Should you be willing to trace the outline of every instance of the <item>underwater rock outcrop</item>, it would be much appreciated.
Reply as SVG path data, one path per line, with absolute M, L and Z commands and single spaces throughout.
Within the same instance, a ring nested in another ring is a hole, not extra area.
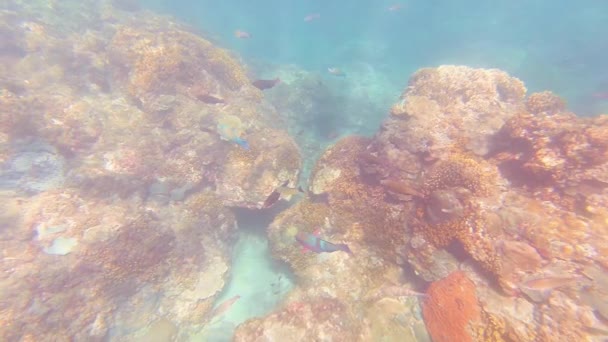
M 50 19 L 60 15 L 53 6 L 45 9 L 15 2 L 13 11 L 0 14 L 7 23 L 30 17 L 31 21 L 5 28 L 3 34 L 20 53 L 1 56 L 3 67 L 1 102 L 4 114 L 0 120 L 1 143 L 0 156 L 9 160 L 15 137 L 30 136 L 39 138 L 57 149 L 62 157 L 71 158 L 65 177 L 66 185 L 80 188 L 95 196 L 145 196 L 155 184 L 162 183 L 171 200 L 182 200 L 185 195 L 211 187 L 228 206 L 258 208 L 271 191 L 286 180 L 297 180 L 301 164 L 298 147 L 279 123 L 277 112 L 262 99 L 262 93 L 250 84 L 245 70 L 229 52 L 194 34 L 190 30 L 144 11 L 138 12 L 137 19 L 128 13 L 115 10 L 106 3 L 85 2 L 83 12 L 101 14 L 91 17 L 75 18 L 78 32 Z M 238 134 L 228 136 L 220 126 Z M 226 117 L 236 117 L 238 121 L 225 121 Z M 175 190 L 179 195 L 169 196 Z
M 383 184 L 391 199 L 413 209 L 407 220 L 410 236 L 408 248 L 403 251 L 403 256 L 419 276 L 428 281 L 435 281 L 458 269 L 466 270 L 475 283 L 482 308 L 487 315 L 486 327 L 494 329 L 481 335 L 496 334 L 516 340 L 529 340 L 533 335 L 543 340 L 579 339 L 595 334 L 603 323 L 590 314 L 598 309 L 582 303 L 578 294 L 601 287 L 599 278 L 578 276 L 581 271 L 605 267 L 605 250 L 608 237 L 600 232 L 600 222 L 606 222 L 605 203 L 608 195 L 604 182 L 606 163 L 606 116 L 585 120 L 566 112 L 563 101 L 549 92 L 533 94 L 526 98 L 522 82 L 496 70 L 478 70 L 465 67 L 444 66 L 416 72 L 408 87 L 360 161 L 361 171 L 373 181 Z M 507 295 L 522 293 L 534 307 L 526 314 L 513 308 L 523 306 L 514 299 L 495 306 L 497 292 L 483 289 L 497 286 Z M 594 295 L 598 299 L 603 291 L 595 290 Z M 560 279 L 566 273 L 570 279 Z M 548 321 L 556 323 L 549 328 Z
M 391 249 L 382 250 L 382 246 L 404 243 L 405 234 L 402 206 L 384 202 L 382 187 L 367 183 L 361 176 L 357 166 L 357 157 L 371 141 L 367 138 L 351 136 L 339 141 L 325 152 L 313 169 L 307 197 L 292 207 L 278 215 L 268 229 L 273 255 L 291 265 L 297 280 L 297 287 L 288 297 L 277 312 L 262 319 L 251 320 L 238 327 L 236 335 L 238 341 L 254 341 L 260 339 L 270 339 L 293 335 L 312 340 L 321 338 L 329 333 L 336 340 L 394 340 L 398 339 L 428 341 L 416 295 L 408 296 L 403 300 L 383 293 L 385 285 L 399 285 L 404 294 L 412 290 L 413 284 L 402 284 L 399 266 L 393 262 L 384 262 L 397 254 Z M 313 252 L 304 252 L 296 240 L 296 234 L 303 232 L 310 233 L 314 231 L 325 240 L 336 243 L 347 243 L 353 255 L 343 252 L 317 254 Z
M 299 278 L 301 296 L 290 297 L 287 301 L 319 296 L 308 283 L 331 289 L 343 283 L 349 284 L 346 295 L 337 290 L 330 295 L 350 307 L 356 307 L 349 298 L 353 294 L 373 292 L 387 283 L 423 290 L 425 282 L 437 282 L 429 288 L 426 325 L 434 339 L 441 339 L 437 331 L 446 317 L 431 314 L 436 290 L 458 274 L 465 278 L 469 294 L 479 308 L 475 312 L 475 329 L 469 331 L 471 340 L 515 341 L 536 339 L 544 341 L 580 340 L 599 337 L 606 328 L 604 303 L 608 294 L 604 291 L 608 237 L 605 233 L 608 192 L 605 186 L 607 121 L 605 116 L 585 120 L 567 112 L 562 99 L 548 92 L 527 95 L 523 83 L 501 71 L 454 66 L 444 66 L 417 72 L 379 131 L 372 139 L 352 137 L 342 139 L 328 149 L 315 166 L 309 184 L 310 198 L 280 214 L 270 228 L 269 235 L 276 256 L 290 264 Z M 326 239 L 350 244 L 356 264 L 344 255 L 303 255 L 298 253 L 294 237 L 298 231 L 312 232 L 317 227 Z M 353 275 L 349 277 L 339 273 L 323 276 L 313 271 L 319 264 L 333 263 L 323 269 L 338 269 Z M 356 269 L 367 268 L 365 260 L 375 259 L 374 266 L 366 270 L 374 275 L 369 280 Z M 260 322 L 254 325 L 270 331 L 273 327 Z M 371 331 L 366 319 L 361 334 Z M 415 317 L 415 311 L 406 316 Z
M 146 208 L 142 202 L 119 200 L 110 201 L 83 197 L 73 190 L 55 190 L 42 193 L 33 197 L 24 197 L 2 191 L 0 220 L 13 228 L 3 228 L 0 241 L 3 257 L 0 267 L 4 274 L 10 275 L 2 285 L 0 296 L 4 326 L 0 333 L 1 340 L 8 341 L 27 339 L 39 340 L 94 339 L 130 340 L 135 336 L 144 335 L 157 324 L 162 324 L 184 334 L 199 328 L 220 292 L 227 277 L 230 263 L 230 246 L 235 240 L 235 219 L 215 195 L 209 193 L 192 196 L 181 205 L 171 208 Z
M 277 120 L 278 113 L 263 100 L 261 91 L 250 85 L 245 70 L 234 56 L 181 26 L 142 10 L 135 15 L 111 7 L 112 1 L 67 1 L 59 3 L 8 1 L 0 13 L 0 163 L 0 236 L 1 254 L 0 271 L 7 276 L 0 286 L 0 341 L 125 340 L 159 338 L 187 339 L 211 320 L 211 308 L 223 287 L 230 268 L 230 251 L 235 239 L 236 221 L 228 207 L 257 208 L 278 185 L 298 177 L 301 162 L 297 146 Z

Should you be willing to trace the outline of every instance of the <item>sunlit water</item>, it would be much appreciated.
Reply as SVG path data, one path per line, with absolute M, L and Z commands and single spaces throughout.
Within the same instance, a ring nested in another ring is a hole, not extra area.
M 295 64 L 309 71 L 324 73 L 328 67 L 336 66 L 346 69 L 358 63 L 366 63 L 390 79 L 386 86 L 388 91 L 395 86 L 399 90 L 411 73 L 422 67 L 444 64 L 462 64 L 475 67 L 498 68 L 524 80 L 531 91 L 551 90 L 566 98 L 572 109 L 580 115 L 593 115 L 608 111 L 608 101 L 593 96 L 597 93 L 608 91 L 608 72 L 604 66 L 608 17 L 608 4 L 601 0 L 592 0 L 582 3 L 563 0 L 549 1 L 428 1 L 289 1 L 271 0 L 250 2 L 237 0 L 217 1 L 173 1 L 155 0 L 148 2 L 149 6 L 163 13 L 169 13 L 199 29 L 222 45 L 240 54 L 248 65 L 269 64 L 276 65 Z M 237 40 L 233 34 L 237 28 L 251 33 L 252 39 Z M 320 14 L 319 19 L 308 22 L 303 19 L 309 14 Z M 399 9 L 390 12 L 389 7 L 400 4 Z

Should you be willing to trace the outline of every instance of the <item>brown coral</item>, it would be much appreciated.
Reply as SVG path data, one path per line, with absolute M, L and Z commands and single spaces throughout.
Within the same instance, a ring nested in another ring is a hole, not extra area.
M 385 201 L 385 191 L 382 186 L 371 184 L 365 181 L 358 171 L 358 158 L 364 151 L 370 140 L 360 137 L 348 137 L 341 140 L 324 154 L 313 172 L 313 183 L 320 183 L 320 178 L 327 174 L 333 174 L 329 170 L 334 170 L 337 176 L 327 181 L 327 185 L 324 189 L 329 195 L 329 203 L 333 213 L 335 213 L 335 226 L 344 231 L 349 230 L 354 224 L 362 229 L 362 233 L 352 234 L 364 240 L 368 244 L 378 248 L 378 252 L 389 260 L 395 260 L 395 252 L 397 247 L 403 245 L 406 235 L 405 214 L 409 208 L 407 206 L 393 205 Z
M 566 102 L 558 96 L 549 91 L 543 91 L 545 92 L 534 93 L 529 96 L 526 102 L 526 108 L 530 113 L 537 114 L 543 113 L 551 115 L 566 111 Z
M 233 57 L 226 51 L 214 46 L 208 41 L 187 32 L 175 29 L 161 32 L 140 31 L 129 27 L 120 27 L 115 34 L 109 47 L 110 59 L 113 62 L 118 79 L 122 78 L 125 70 L 131 70 L 129 82 L 129 92 L 141 100 L 152 100 L 147 98 L 147 93 L 156 94 L 160 93 L 171 94 L 181 85 L 187 88 L 194 85 L 199 88 L 206 89 L 215 93 L 219 91 L 216 81 L 230 90 L 237 90 L 242 86 L 248 84 L 248 80 L 243 69 Z
M 608 161 L 608 116 L 602 116 L 590 119 L 581 119 L 569 113 L 562 113 L 550 115 L 545 112 L 537 114 L 522 112 L 507 122 L 496 138 L 496 147 L 491 156 L 495 159 L 503 176 L 509 179 L 513 185 L 535 192 L 540 199 L 550 201 L 568 210 L 580 211 L 585 205 L 586 197 L 608 186 L 608 179 L 606 170 Z
M 410 221 L 414 231 L 421 232 L 425 239 L 438 248 L 444 248 L 457 240 L 467 253 L 474 259 L 479 262 L 484 269 L 496 274 L 501 270 L 494 246 L 487 239 L 488 216 L 481 210 L 480 201 L 494 192 L 497 185 L 497 175 L 495 171 L 490 165 L 463 154 L 456 153 L 446 160 L 438 163 L 422 181 L 421 192 L 426 195 L 417 201 L 416 214 Z
M 487 171 L 483 164 L 464 155 L 455 154 L 450 158 L 437 164 L 423 181 L 422 191 L 425 195 L 418 208 L 418 223 L 415 227 L 424 234 L 426 238 L 438 247 L 443 247 L 449 244 L 453 239 L 458 238 L 462 241 L 466 240 L 477 220 L 475 203 L 471 199 L 475 197 L 482 197 L 490 194 L 495 183 L 495 174 Z
M 474 341 L 474 325 L 481 320 L 481 310 L 477 298 L 475 290 L 475 284 L 466 276 L 464 272 L 459 271 L 451 273 L 448 277 L 432 283 L 427 291 L 428 296 L 423 305 L 423 315 L 427 329 L 434 341 L 439 342 L 449 342 L 456 341 L 463 342 Z
M 347 307 L 336 298 L 306 298 L 288 303 L 283 309 L 263 319 L 252 319 L 239 326 L 234 337 L 234 341 L 244 342 L 249 341 L 258 341 L 266 339 L 281 341 L 313 341 L 327 339 L 334 341 L 352 341 L 357 340 L 361 327 L 353 318 Z

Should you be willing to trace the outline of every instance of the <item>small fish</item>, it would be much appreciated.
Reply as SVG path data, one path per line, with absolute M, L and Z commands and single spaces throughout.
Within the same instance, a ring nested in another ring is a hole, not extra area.
M 314 14 L 310 14 L 304 17 L 304 21 L 307 22 L 309 22 L 320 19 L 320 16 L 322 16 L 318 13 L 312 13 Z
M 577 277 L 573 276 L 547 276 L 526 281 L 520 285 L 530 289 L 542 290 L 549 289 L 554 289 L 572 284 L 572 283 L 578 279 Z
M 535 298 L 539 295 L 534 294 L 541 294 L 537 301 L 547 300 L 551 294 L 553 290 L 563 287 L 571 285 L 580 278 L 576 276 L 547 276 L 545 277 L 537 278 L 525 281 L 519 285 L 519 289 L 529 297 L 532 296 Z
M 343 71 L 338 68 L 334 67 L 330 67 L 327 69 L 329 73 L 335 76 L 341 77 L 345 77 L 346 75 Z
M 249 150 L 250 148 L 250 147 L 247 141 L 240 137 L 236 137 L 231 140 L 246 150 Z
M 608 92 L 595 92 L 597 93 L 593 93 L 592 96 L 593 97 L 597 99 L 604 100 L 608 100 Z
M 253 82 L 252 81 L 252 85 L 261 90 L 264 90 L 272 88 L 276 85 L 282 82 L 280 78 L 279 78 L 268 80 L 260 79 Z
M 283 185 L 275 189 L 266 199 L 263 204 L 263 208 L 268 208 L 274 205 L 279 199 L 283 198 L 288 200 L 294 195 L 298 193 L 304 193 L 304 190 L 300 186 L 296 188 L 292 188 L 288 187 L 289 181 L 290 180 L 286 180 Z
M 240 30 L 237 30 L 234 32 L 234 36 L 237 38 L 242 39 L 248 39 L 252 37 L 252 35 L 248 32 Z
M 424 194 L 417 190 L 414 185 L 404 181 L 388 179 L 384 179 L 379 182 L 383 185 L 389 190 L 403 195 L 407 195 L 420 198 L 422 199 L 425 198 Z
M 378 290 L 378 294 L 385 296 L 392 297 L 408 297 L 412 296 L 423 297 L 427 297 L 427 294 L 411 290 L 403 286 L 393 285 L 385 286 Z
M 308 250 L 317 253 L 321 253 L 325 252 L 330 253 L 337 251 L 343 251 L 347 253 L 352 256 L 353 254 L 352 252 L 346 244 L 335 244 L 322 239 L 319 236 L 319 232 L 317 229 L 314 233 L 298 232 L 296 236 L 296 241 L 302 245 L 304 250 Z
M 403 7 L 403 5 L 399 4 L 394 4 L 389 7 L 388 6 L 388 11 L 394 12 L 402 9 Z
M 226 300 L 220 304 L 214 309 L 211 312 L 209 318 L 213 319 L 220 316 L 230 309 L 233 304 L 238 301 L 241 297 L 240 295 L 236 295 L 236 296 Z
M 201 95 L 197 95 L 196 98 L 201 101 L 208 104 L 212 104 L 225 103 L 225 101 L 221 98 L 212 95 L 206 94 L 199 94 Z

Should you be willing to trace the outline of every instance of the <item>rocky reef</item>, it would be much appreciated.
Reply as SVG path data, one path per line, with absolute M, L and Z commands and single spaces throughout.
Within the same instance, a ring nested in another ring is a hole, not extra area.
M 197 327 L 207 319 L 206 315 L 229 274 L 230 246 L 235 240 L 235 219 L 213 193 L 203 193 L 192 196 L 182 204 L 154 212 L 147 208 L 144 203 L 128 200 L 108 200 L 86 197 L 73 190 L 51 191 L 29 198 L 6 192 L 2 192 L 2 221 L 6 224 L 2 231 L 2 269 L 9 277 L 2 283 L 2 339 L 6 341 L 25 340 L 107 339 L 128 340 L 154 330 L 156 325 L 164 325 L 163 331 L 184 334 Z
M 234 56 L 187 29 L 147 12 L 139 12 L 136 20 L 129 13 L 116 10 L 106 3 L 86 2 L 86 12 L 99 14 L 74 18 L 82 27 L 77 31 L 45 18 L 66 14 L 53 7 L 43 10 L 32 4 L 14 4 L 15 10 L 4 12 L 2 34 L 11 44 L 3 49 L 2 109 L 4 114 L 0 122 L 3 159 L 11 158 L 11 149 L 24 149 L 18 138 L 33 136 L 57 149 L 61 157 L 69 159 L 66 183 L 98 195 L 119 194 L 123 199 L 141 191 L 181 199 L 184 193 L 206 188 L 212 188 L 228 206 L 256 208 L 273 189 L 284 181 L 297 179 L 301 164 L 297 145 L 277 123 L 277 112 L 263 100 L 261 91 L 251 85 L 245 70 Z M 247 148 L 237 145 L 240 140 L 247 142 Z M 226 126 L 232 134 L 227 137 Z M 232 117 L 239 121 L 225 119 Z
M 277 118 L 278 114 L 251 83 L 247 72 L 235 56 L 185 27 L 139 8 L 134 1 L 11 1 L 2 5 L 0 25 L 0 198 L 1 272 L 6 275 L 0 285 L 0 341 L 114 340 L 187 339 L 214 318 L 211 310 L 230 274 L 231 252 L 236 236 L 236 220 L 230 208 L 258 208 L 275 188 L 287 180 L 297 182 L 301 164 L 298 147 Z
M 501 71 L 455 66 L 422 69 L 415 74 L 374 138 L 346 137 L 327 149 L 314 167 L 309 184 L 310 198 L 280 214 L 268 230 L 276 256 L 290 264 L 299 278 L 299 287 L 287 300 L 281 312 L 292 313 L 283 321 L 280 313 L 240 326 L 237 335 L 245 342 L 250 333 L 270 339 L 288 325 L 290 333 L 320 338 L 327 329 L 305 324 L 308 312 L 319 299 L 331 303 L 346 321 L 332 326 L 332 333 L 339 329 L 348 337 L 350 319 L 358 319 L 359 340 L 377 340 L 397 334 L 403 340 L 448 340 L 456 335 L 461 341 L 530 341 L 599 340 L 606 335 L 606 285 L 607 212 L 608 122 L 606 116 L 582 119 L 568 112 L 562 99 L 548 92 L 527 95 L 523 82 Z M 316 230 L 328 241 L 347 243 L 354 253 L 302 254 L 294 243 L 296 233 Z M 369 309 L 389 302 L 401 306 L 397 311 Z M 402 287 L 399 291 L 386 291 L 387 286 Z M 423 317 L 428 333 L 419 326 Z

